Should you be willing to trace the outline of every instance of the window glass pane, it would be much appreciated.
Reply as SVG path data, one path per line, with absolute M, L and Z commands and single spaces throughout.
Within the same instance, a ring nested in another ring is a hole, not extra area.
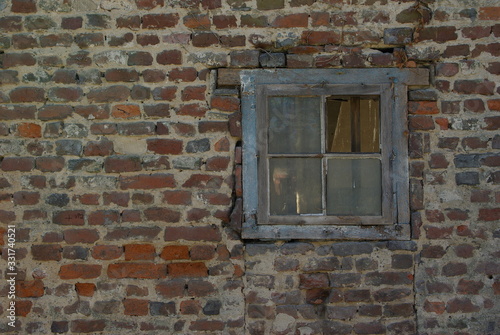
M 363 152 L 367 153 L 380 152 L 380 122 L 379 101 L 378 97 L 371 97 L 337 96 L 328 98 L 326 104 L 327 123 L 326 127 L 327 131 L 327 152 Z
M 321 159 L 317 158 L 271 158 L 269 161 L 270 175 L 269 181 L 270 197 L 270 215 L 322 214 L 322 189 L 321 182 L 322 178 L 321 167 Z
M 290 153 L 320 153 L 321 149 L 321 138 L 320 107 L 321 101 L 320 97 L 271 97 L 268 99 L 269 119 L 269 153 L 281 154 Z
M 374 216 L 381 215 L 381 164 L 379 159 L 328 159 L 327 190 L 327 214 L 332 215 L 339 215 Z

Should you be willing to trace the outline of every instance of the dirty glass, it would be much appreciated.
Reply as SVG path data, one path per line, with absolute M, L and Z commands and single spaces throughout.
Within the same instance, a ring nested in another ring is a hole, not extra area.
M 322 214 L 322 186 L 321 159 L 317 158 L 270 158 L 269 162 L 270 176 L 269 174 L 270 215 Z
M 321 120 L 320 116 L 321 110 L 321 101 L 320 97 L 271 97 L 268 99 L 269 121 L 268 148 L 270 154 L 290 154 L 313 153 L 320 153 L 321 149 Z
M 326 129 L 327 143 L 326 148 L 327 152 L 335 152 L 339 153 L 358 152 L 371 153 L 380 152 L 380 122 L 379 101 L 378 97 L 333 96 L 328 98 L 326 102 L 326 106 L 327 124 Z
M 381 215 L 381 163 L 379 159 L 352 159 L 334 158 L 328 160 L 327 187 L 327 214 L 341 216 L 355 215 L 360 216 L 376 216 Z

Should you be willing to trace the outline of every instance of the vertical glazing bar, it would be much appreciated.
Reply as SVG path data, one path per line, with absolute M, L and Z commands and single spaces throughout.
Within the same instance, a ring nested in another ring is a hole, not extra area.
M 322 167 L 322 214 L 326 216 L 326 181 L 327 165 L 326 167 L 327 162 L 324 156 L 326 152 L 326 145 L 327 129 L 326 131 L 327 118 L 325 108 L 326 110 L 326 96 L 321 96 L 320 112 L 321 124 L 321 154 L 323 155 L 322 160 L 321 169 Z
M 361 135 L 360 112 L 360 97 L 352 97 L 350 100 L 351 124 L 351 152 L 361 152 Z

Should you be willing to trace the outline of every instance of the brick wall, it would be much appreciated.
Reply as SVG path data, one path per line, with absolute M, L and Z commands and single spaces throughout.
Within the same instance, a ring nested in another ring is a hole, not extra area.
M 8 258 L 7 225 L 16 225 L 17 299 L 16 332 L 30 334 L 70 333 L 233 334 L 497 334 L 500 330 L 500 247 L 500 157 L 500 82 L 500 7 L 493 1 L 464 2 L 416 0 L 0 0 L 0 171 L 0 210 L 2 259 Z M 410 175 L 413 240 L 404 242 L 300 241 L 250 242 L 239 239 L 241 199 L 241 138 L 238 84 L 220 80 L 220 70 L 259 67 L 319 68 L 366 67 L 430 67 L 432 86 L 409 91 Z M 0 333 L 14 331 L 6 324 L 9 286 L 5 279 L 0 285 Z M 1 278 L 8 277 L 7 264 L 0 269 Z

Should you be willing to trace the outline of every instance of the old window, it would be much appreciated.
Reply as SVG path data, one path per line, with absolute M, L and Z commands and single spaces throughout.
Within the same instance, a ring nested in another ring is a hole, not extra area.
M 427 69 L 360 69 L 330 70 L 248 70 L 241 73 L 243 118 L 244 216 L 243 237 L 265 239 L 405 239 L 409 237 L 408 178 L 406 91 L 408 85 L 427 85 Z

